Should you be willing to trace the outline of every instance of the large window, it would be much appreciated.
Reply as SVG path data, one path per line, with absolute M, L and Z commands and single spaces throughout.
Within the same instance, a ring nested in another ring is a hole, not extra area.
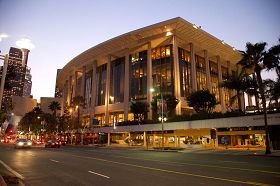
M 110 86 L 110 95 L 109 100 L 110 104 L 116 103 L 123 102 L 124 98 L 124 84 L 125 66 L 125 57 L 121 57 L 123 58 L 119 58 L 111 62 L 111 67 Z
M 91 105 L 91 98 L 92 82 L 92 77 L 93 71 L 91 70 L 92 71 L 87 72 L 85 76 L 85 97 L 84 95 L 85 99 L 85 104 L 88 109 Z
M 218 76 L 218 67 L 217 63 L 216 63 L 212 61 L 210 61 L 209 64 L 210 64 L 210 68 L 211 82 L 212 93 L 215 94 L 216 99 L 219 103 L 220 99 L 218 85 L 219 85 Z
M 205 59 L 201 57 L 196 55 L 195 58 L 196 63 L 197 79 L 197 86 L 198 90 L 201 90 L 206 89 L 206 66 Z
M 147 98 L 147 51 L 143 51 L 138 53 L 132 54 L 130 56 L 130 98 L 134 100 L 143 100 Z
M 224 98 L 225 104 L 228 108 L 230 106 L 230 102 L 229 89 L 225 88 L 223 89 L 224 91 Z M 226 80 L 227 79 L 229 75 L 228 70 L 228 68 L 222 66 L 221 68 L 222 72 L 222 80 Z
M 96 73 L 96 102 L 96 106 L 104 105 L 105 103 L 106 84 L 106 76 L 107 68 L 107 64 L 105 64 L 98 67 L 97 66 Z
M 179 60 L 180 78 L 180 83 L 181 97 L 187 97 L 190 93 L 191 84 L 190 80 L 191 68 L 190 56 L 190 52 L 185 50 L 181 48 L 179 48 Z
M 166 45 L 168 46 L 159 47 L 152 50 L 152 70 L 153 86 L 156 90 L 154 94 L 158 95 L 160 90 L 163 94 L 167 94 L 174 95 L 174 90 L 173 65 L 173 60 L 171 51 L 172 47 L 172 45 Z

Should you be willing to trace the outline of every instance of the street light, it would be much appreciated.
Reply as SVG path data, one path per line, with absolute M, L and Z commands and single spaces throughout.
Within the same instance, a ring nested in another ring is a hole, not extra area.
M 165 117 L 163 113 L 164 109 L 163 103 L 164 105 L 162 91 L 159 91 L 161 99 L 161 114 L 158 118 L 158 119 L 161 123 L 161 127 L 162 139 L 162 143 L 161 141 L 162 145 L 162 150 L 164 147 L 164 127 L 163 123 L 167 121 L 167 117 Z M 150 91 L 153 92 L 156 90 L 153 88 L 151 88 Z

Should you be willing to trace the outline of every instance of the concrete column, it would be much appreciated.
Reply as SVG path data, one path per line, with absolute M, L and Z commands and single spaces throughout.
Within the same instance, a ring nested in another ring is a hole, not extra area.
M 204 50 L 204 55 L 206 66 L 206 86 L 208 90 L 212 93 L 211 77 L 210 71 L 210 67 L 208 55 L 208 51 L 206 50 Z
M 147 138 L 146 132 L 145 130 L 143 135 L 144 141 L 144 147 L 147 147 L 147 141 L 146 136 Z
M 85 88 L 86 82 L 85 84 L 86 76 L 86 66 L 83 66 L 82 75 L 82 81 L 80 89 L 81 87 L 80 91 L 82 97 L 83 96 L 85 99 Z
M 68 80 L 68 84 L 67 87 L 68 85 L 67 89 L 68 87 L 67 94 L 67 100 L 68 106 L 71 105 L 72 99 L 72 76 L 69 76 Z
M 174 65 L 173 69 L 174 67 L 174 90 L 175 96 L 178 100 L 179 98 L 179 102 L 176 107 L 176 113 L 177 115 L 181 115 L 181 100 L 180 83 L 180 74 L 179 63 L 178 52 L 178 48 L 177 39 L 175 35 L 173 35 L 173 51 Z
M 248 98 L 248 106 L 252 106 L 252 96 L 248 95 L 247 94 Z
M 108 139 L 107 144 L 109 147 L 110 143 L 110 132 L 108 132 Z
M 3 68 L 1 81 L 0 90 L 0 108 L 2 108 L 2 103 L 4 88 L 6 75 L 7 73 L 8 61 L 9 57 L 8 54 L 6 54 L 4 59 Z
M 110 84 L 111 68 L 111 57 L 109 54 L 108 59 L 107 65 L 106 80 L 106 89 L 105 104 L 105 122 L 108 126 L 109 122 L 109 106 L 110 90 Z
M 224 89 L 225 88 L 219 87 L 219 93 L 221 108 L 221 112 L 224 112 L 222 113 L 226 112 L 225 104 L 225 100 Z M 217 56 L 218 70 L 218 78 L 219 84 L 222 83 L 223 79 L 222 81 L 222 70 L 221 65 L 220 56 Z
M 130 78 L 129 75 L 130 75 L 129 68 L 129 50 L 127 50 L 125 57 L 125 72 L 124 89 L 124 120 L 127 121 L 128 119 L 128 113 L 130 108 L 129 99 L 130 82 L 129 79 Z
M 174 138 L 175 142 L 175 147 L 178 147 L 178 138 L 176 130 L 174 132 L 174 136 L 175 140 Z
M 191 60 L 190 58 L 191 62 L 191 78 L 192 92 L 198 91 L 197 90 L 197 79 L 196 68 L 195 55 L 193 43 L 190 43 L 190 54 Z
M 151 51 L 152 53 L 151 48 L 151 42 L 148 43 L 147 58 L 147 102 L 149 106 L 150 104 L 148 115 L 148 119 L 151 120 L 152 118 L 152 111 L 151 106 L 152 96 L 152 92 L 149 90 L 151 89 L 153 85 L 152 74 L 152 58 Z
M 245 111 L 245 98 L 243 97 L 245 97 L 243 92 L 241 95 L 241 103 L 242 111 Z

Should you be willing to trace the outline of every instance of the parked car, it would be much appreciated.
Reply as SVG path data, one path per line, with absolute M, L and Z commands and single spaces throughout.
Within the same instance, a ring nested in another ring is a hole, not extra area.
M 65 146 L 66 145 L 66 141 L 62 140 L 58 140 L 60 144 L 60 145 Z
M 30 140 L 23 138 L 19 139 L 18 138 L 15 144 L 15 148 L 31 148 L 32 144 L 32 142 Z
M 60 148 L 61 144 L 59 141 L 55 140 L 48 140 L 45 144 L 46 149 L 47 147 L 52 148 Z

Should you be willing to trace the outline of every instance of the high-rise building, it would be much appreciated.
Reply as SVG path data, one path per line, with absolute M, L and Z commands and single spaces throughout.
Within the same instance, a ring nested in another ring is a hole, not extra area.
M 30 70 L 27 66 L 28 53 L 24 54 L 22 50 L 17 48 L 11 47 L 9 53 L 6 73 L 3 73 L 5 68 L 5 63 L 3 66 L 0 70 L 1 70 L 1 79 L 5 77 L 4 85 L 2 86 L 3 90 L 2 105 L 2 109 L 4 109 L 9 105 L 7 104 L 11 104 L 12 99 L 10 98 L 13 96 L 25 96 L 30 97 L 32 84 Z

